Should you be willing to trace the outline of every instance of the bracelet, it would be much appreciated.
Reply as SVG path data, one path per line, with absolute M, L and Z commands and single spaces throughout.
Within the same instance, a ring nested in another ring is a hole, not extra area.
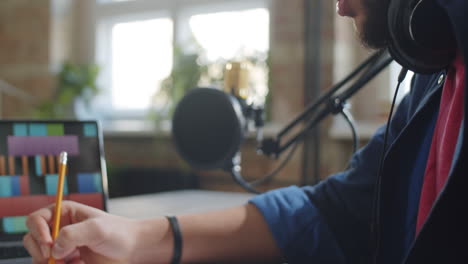
M 174 244 L 174 251 L 172 259 L 170 263 L 173 264 L 179 264 L 181 263 L 182 251 L 182 241 L 183 243 L 181 230 L 177 219 L 175 216 L 166 216 L 170 224 L 171 228 L 173 232 Z

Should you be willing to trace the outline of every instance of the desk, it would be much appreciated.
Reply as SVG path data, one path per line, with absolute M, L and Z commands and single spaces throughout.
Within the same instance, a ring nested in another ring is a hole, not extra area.
M 169 215 L 176 215 L 201 212 L 228 208 L 243 205 L 254 195 L 246 193 L 223 192 L 196 190 L 183 190 L 181 191 L 175 191 L 118 198 L 109 199 L 108 206 L 109 212 L 113 214 L 136 219 L 147 218 Z

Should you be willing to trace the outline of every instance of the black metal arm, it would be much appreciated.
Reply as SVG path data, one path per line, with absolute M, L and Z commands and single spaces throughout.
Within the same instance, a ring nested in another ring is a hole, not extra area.
M 347 100 L 363 87 L 393 61 L 387 51 L 383 52 L 378 52 L 365 61 L 355 70 L 345 78 L 333 87 L 315 102 L 311 104 L 300 114 L 282 130 L 278 134 L 275 138 L 270 138 L 264 139 L 258 149 L 259 153 L 276 158 L 295 143 L 302 139 L 309 130 L 313 128 L 330 114 L 336 114 L 341 113 Z M 302 130 L 292 136 L 283 144 L 282 139 L 294 128 L 299 124 L 306 122 Z M 341 93 L 335 95 L 343 86 L 363 71 L 362 75 L 354 83 Z

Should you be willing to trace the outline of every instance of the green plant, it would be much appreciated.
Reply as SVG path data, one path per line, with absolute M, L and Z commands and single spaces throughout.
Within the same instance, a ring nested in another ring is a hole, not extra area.
M 199 64 L 200 53 L 184 53 L 180 47 L 176 47 L 174 50 L 174 61 L 173 68 L 169 76 L 162 81 L 159 91 L 153 96 L 154 105 L 162 101 L 164 106 L 162 110 L 160 109 L 156 112 L 151 112 L 150 117 L 158 121 L 169 118 L 171 117 L 176 105 L 185 94 L 191 89 L 197 87 L 201 78 L 207 71 L 207 66 Z
M 99 72 L 99 66 L 92 64 L 73 64 L 69 62 L 65 62 L 57 76 L 57 80 L 55 92 L 53 96 L 50 100 L 45 101 L 39 106 L 34 114 L 39 118 L 49 118 L 53 119 L 66 118 L 75 118 L 74 107 L 74 103 L 77 98 L 80 98 L 84 103 L 86 107 L 89 107 L 91 100 L 99 91 L 96 82 Z

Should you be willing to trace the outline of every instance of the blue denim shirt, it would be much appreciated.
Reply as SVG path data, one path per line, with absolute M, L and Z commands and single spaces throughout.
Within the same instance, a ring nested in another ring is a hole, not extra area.
M 372 204 L 381 153 L 385 127 L 381 127 L 367 145 L 353 156 L 350 168 L 346 171 L 331 176 L 315 186 L 299 188 L 294 186 L 276 190 L 254 197 L 250 202 L 256 206 L 263 215 L 274 237 L 286 260 L 290 263 L 358 263 L 368 260 Z M 417 211 L 422 180 L 437 115 L 441 84 L 437 81 L 444 72 L 430 76 L 416 76 L 413 82 L 413 89 L 401 102 L 390 125 L 390 131 L 388 140 L 389 146 L 385 162 L 386 166 L 399 167 L 398 172 L 387 169 L 402 177 L 395 176 L 391 184 L 398 196 L 383 215 L 396 221 L 391 223 L 383 222 L 388 230 L 394 231 L 382 233 L 385 250 L 384 263 L 398 263 L 402 261 L 413 243 L 410 236 L 414 235 L 414 217 Z

